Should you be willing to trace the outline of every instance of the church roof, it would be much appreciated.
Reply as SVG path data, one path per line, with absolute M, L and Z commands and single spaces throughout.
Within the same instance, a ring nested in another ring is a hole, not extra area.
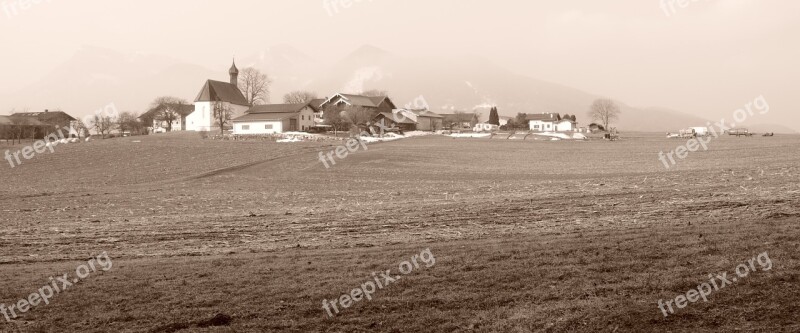
M 248 102 L 240 90 L 234 85 L 230 83 L 212 80 L 208 80 L 200 92 L 194 102 L 212 102 L 216 101 L 227 102 L 237 105 L 248 106 Z
M 238 74 L 239 72 L 239 71 L 235 64 L 235 61 L 234 61 L 231 68 L 229 70 L 229 74 Z

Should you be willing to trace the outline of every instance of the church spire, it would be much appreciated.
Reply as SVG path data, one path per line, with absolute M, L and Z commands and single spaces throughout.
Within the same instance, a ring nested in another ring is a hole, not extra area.
M 234 58 L 232 66 L 229 71 L 230 77 L 230 83 L 233 85 L 238 87 L 238 77 L 239 71 L 235 63 L 235 58 Z

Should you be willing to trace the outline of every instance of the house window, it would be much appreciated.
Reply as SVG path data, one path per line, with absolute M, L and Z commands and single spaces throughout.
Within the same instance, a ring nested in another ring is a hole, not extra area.
M 304 115 L 301 115 L 301 120 L 305 120 Z
M 266 130 L 271 130 L 273 129 L 273 125 L 271 124 L 266 124 L 265 127 Z
M 241 126 L 242 130 L 249 130 L 250 128 L 250 126 L 248 125 L 243 125 Z

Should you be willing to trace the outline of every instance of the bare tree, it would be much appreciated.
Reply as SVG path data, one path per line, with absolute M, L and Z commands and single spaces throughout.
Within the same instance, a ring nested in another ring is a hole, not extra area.
M 250 105 L 260 105 L 269 103 L 270 99 L 270 86 L 272 82 L 270 78 L 253 67 L 249 67 L 242 70 L 240 73 L 238 86 Z
M 308 103 L 312 100 L 318 98 L 318 96 L 315 92 L 305 91 L 293 91 L 284 95 L 283 100 L 284 104 L 304 104 Z
M 104 139 L 106 135 L 110 133 L 116 123 L 116 119 L 110 116 L 106 115 L 107 116 L 99 115 L 94 115 L 92 120 L 91 127 Z
M 153 119 L 164 122 L 166 121 L 167 131 L 171 132 L 173 122 L 177 120 L 181 116 L 178 110 L 183 107 L 190 104 L 184 99 L 171 96 L 158 96 L 151 104 L 149 108 L 158 110 Z
M 342 106 L 334 105 L 326 105 L 323 110 L 324 118 L 324 124 L 331 126 L 334 130 L 334 135 L 337 135 L 338 131 L 348 128 L 352 124 L 344 115 L 344 109 Z
M 358 126 L 365 126 L 372 120 L 374 116 L 374 112 L 370 110 L 363 107 L 352 107 L 346 109 L 342 114 L 341 112 L 342 117 L 346 119 L 350 124 Z
M 130 112 L 121 112 L 116 121 L 116 126 L 120 134 L 120 135 L 124 135 L 126 131 L 130 131 L 132 135 L 134 130 L 137 126 L 137 117 L 134 113 Z
M 621 112 L 619 108 L 614 101 L 610 99 L 605 98 L 603 99 L 598 99 L 594 101 L 590 108 L 589 113 L 590 118 L 594 121 L 599 121 L 603 125 L 605 129 L 609 129 L 609 126 L 612 121 L 617 120 Z
M 388 91 L 375 89 L 363 91 L 361 95 L 371 97 L 383 97 L 388 96 Z
M 216 123 L 220 128 L 220 134 L 224 134 L 225 127 L 230 121 L 232 119 L 233 111 L 226 103 L 218 100 L 214 102 L 213 109 L 213 116 Z

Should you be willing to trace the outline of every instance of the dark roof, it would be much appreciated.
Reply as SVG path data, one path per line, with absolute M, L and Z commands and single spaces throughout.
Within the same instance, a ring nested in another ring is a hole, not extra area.
M 560 116 L 558 113 L 541 113 L 539 114 L 527 114 L 526 116 L 526 120 L 531 121 L 555 121 L 559 120 Z
M 386 118 L 394 122 L 394 123 L 403 124 L 416 124 L 416 122 L 407 117 L 400 116 L 396 117 L 394 117 L 393 113 L 389 112 L 382 112 L 375 116 L 377 117 L 374 118 L 382 117 Z M 403 119 L 398 119 L 401 118 Z
M 283 113 L 249 113 L 242 116 L 236 118 L 231 121 L 235 122 L 261 121 L 278 121 L 298 116 L 297 115 L 297 112 L 285 112 Z
M 72 121 L 78 120 L 77 119 L 62 111 L 45 111 L 43 112 L 31 112 L 15 113 L 10 116 L 15 117 L 28 117 L 35 118 L 43 122 L 47 122 L 54 119 L 68 119 Z
M 339 96 L 346 100 L 350 105 L 354 106 L 370 108 L 377 108 L 386 101 L 392 109 L 396 108 L 392 101 L 386 96 L 378 96 L 374 97 L 358 95 L 348 94 L 340 94 L 335 95 L 332 97 L 323 101 L 323 103 L 329 100 L 333 100 L 336 96 Z
M 295 113 L 299 112 L 307 106 L 310 106 L 307 104 L 268 104 L 266 105 L 257 105 L 250 108 L 246 113 Z
M 230 83 L 212 80 L 208 80 L 203 87 L 194 102 L 210 102 L 217 101 L 228 102 L 237 105 L 247 106 L 248 102 L 240 90 L 234 85 Z
M 417 116 L 421 117 L 438 118 L 444 118 L 443 116 L 436 113 L 432 112 L 428 110 L 421 110 L 419 111 L 411 111 L 414 112 Z
M 312 99 L 308 104 L 310 107 L 316 111 L 319 111 L 322 103 L 324 103 L 326 99 Z
M 234 59 L 232 66 L 229 70 L 229 74 L 238 74 L 239 72 L 239 71 L 235 64 L 235 60 Z
M 162 104 L 149 110 L 140 116 L 138 117 L 141 119 L 150 118 L 154 118 L 160 113 L 166 109 L 170 109 L 174 111 L 179 114 L 183 119 L 195 111 L 195 106 L 190 104 L 180 104 L 168 103 L 166 104 Z
M 39 120 L 34 117 L 28 116 L 19 116 L 15 114 L 10 116 L 0 116 L 0 125 L 11 125 L 20 124 L 34 126 L 51 126 L 51 124 L 46 124 Z

